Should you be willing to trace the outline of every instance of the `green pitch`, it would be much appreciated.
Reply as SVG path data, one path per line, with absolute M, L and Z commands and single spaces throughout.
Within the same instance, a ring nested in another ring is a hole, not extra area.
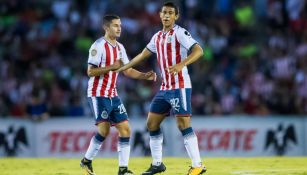
M 307 175 L 307 157 L 295 158 L 280 157 L 278 158 L 206 158 L 204 161 L 208 169 L 206 175 Z M 34 158 L 0 158 L 0 174 L 3 175 L 82 175 L 83 173 L 79 166 L 79 159 L 72 159 Z M 167 171 L 163 175 L 185 175 L 189 167 L 190 163 L 189 159 L 181 158 L 165 158 L 164 162 L 167 167 Z M 94 160 L 93 165 L 97 175 L 117 175 L 117 159 L 108 159 L 98 158 Z M 148 167 L 151 161 L 151 158 L 132 158 L 130 162 L 130 169 L 134 171 L 135 174 L 138 175 Z

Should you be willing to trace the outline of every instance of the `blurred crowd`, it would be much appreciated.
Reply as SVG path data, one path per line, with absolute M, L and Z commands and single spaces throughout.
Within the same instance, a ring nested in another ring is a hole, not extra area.
M 238 115 L 245 114 L 261 116 L 270 115 L 307 115 L 307 0 L 180 0 L 176 1 L 180 8 L 180 18 L 178 23 L 189 31 L 204 49 L 204 56 L 196 63 L 189 66 L 193 86 L 192 105 L 194 115 L 209 115 L 216 116 L 233 114 Z M 87 101 L 86 92 L 88 78 L 86 74 L 88 51 L 89 47 L 95 40 L 103 35 L 101 28 L 101 19 L 104 14 L 109 13 L 120 15 L 122 23 L 122 36 L 118 39 L 126 48 L 128 55 L 131 59 L 144 48 L 154 33 L 161 29 L 160 19 L 158 13 L 163 2 L 158 0 L 137 0 L 133 1 L 117 0 L 22 0 L 0 1 L 0 117 L 8 116 L 38 120 L 59 116 L 90 116 L 91 112 Z M 151 99 L 159 88 L 160 83 L 132 80 L 121 75 L 117 84 L 118 91 L 128 111 L 130 117 L 140 116 L 145 118 L 149 107 Z M 153 57 L 139 65 L 136 69 L 146 71 L 153 69 L 158 72 L 156 61 Z

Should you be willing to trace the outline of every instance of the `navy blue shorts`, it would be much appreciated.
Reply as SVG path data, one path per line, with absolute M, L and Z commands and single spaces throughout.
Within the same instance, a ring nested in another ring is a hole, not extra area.
M 128 116 L 125 108 L 121 100 L 118 96 L 112 98 L 102 97 L 89 97 L 89 102 L 93 112 L 95 116 L 96 126 L 98 123 L 105 122 L 109 122 L 113 125 L 128 120 Z
M 191 88 L 187 88 L 185 89 L 165 90 L 161 90 L 157 93 L 152 101 L 150 109 L 150 112 L 159 114 L 163 114 L 167 115 L 171 114 L 177 116 L 190 116 L 192 115 L 191 108 L 191 93 L 192 89 Z

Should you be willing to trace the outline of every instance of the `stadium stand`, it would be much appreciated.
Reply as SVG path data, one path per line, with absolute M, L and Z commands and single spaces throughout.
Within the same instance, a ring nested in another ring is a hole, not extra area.
M 307 114 L 307 4 L 305 0 L 290 0 L 286 1 L 272 0 L 190 0 L 180 2 L 181 15 L 179 21 L 205 49 L 204 57 L 196 63 L 189 67 L 194 87 L 192 99 L 193 109 L 193 115 L 218 115 L 241 114 L 260 115 L 279 114 L 283 115 L 294 114 Z M 91 116 L 86 97 L 87 78 L 86 71 L 86 62 L 89 48 L 94 39 L 101 35 L 101 17 L 107 13 L 117 14 L 121 17 L 123 30 L 122 36 L 119 40 L 125 46 L 130 57 L 141 51 L 149 41 L 151 36 L 160 28 L 159 17 L 155 14 L 159 12 L 160 2 L 152 0 L 121 1 L 79 0 L 74 1 L 64 0 L 44 1 L 32 0 L 12 0 L 0 2 L 1 11 L 0 30 L 0 117 L 8 116 L 23 118 L 30 115 L 27 109 L 31 103 L 33 93 L 47 108 L 47 115 L 52 117 L 61 116 Z M 134 80 L 121 76 L 117 86 L 127 108 L 130 117 L 139 116 L 146 117 L 150 102 L 160 84 Z M 137 68 L 143 70 L 157 69 L 155 63 L 154 56 Z

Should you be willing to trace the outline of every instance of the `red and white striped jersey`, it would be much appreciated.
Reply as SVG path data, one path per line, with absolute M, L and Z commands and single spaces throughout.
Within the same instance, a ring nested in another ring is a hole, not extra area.
M 184 88 L 191 88 L 191 82 L 187 67 L 183 67 L 182 71 L 175 75 L 169 74 L 167 68 L 174 65 L 179 63 L 185 59 L 186 59 L 189 50 L 193 45 L 198 43 L 191 36 L 189 32 L 183 28 L 177 25 L 175 25 L 169 32 L 165 33 L 162 31 L 157 32 L 152 38 L 150 42 L 148 43 L 147 48 L 150 52 L 156 53 L 159 66 L 161 72 L 162 80 L 163 78 L 162 84 L 160 90 L 168 90 Z
M 91 47 L 89 51 L 88 64 L 90 64 L 99 67 L 105 67 L 114 64 L 115 61 L 121 59 L 124 64 L 130 63 L 126 53 L 125 49 L 121 43 L 117 42 L 116 45 L 113 45 L 107 41 L 102 37 L 94 42 Z M 90 78 L 88 82 L 88 89 L 87 91 L 88 97 L 113 97 L 118 95 L 116 88 L 116 84 L 118 73 L 111 71 L 101 76 L 91 77 Z

